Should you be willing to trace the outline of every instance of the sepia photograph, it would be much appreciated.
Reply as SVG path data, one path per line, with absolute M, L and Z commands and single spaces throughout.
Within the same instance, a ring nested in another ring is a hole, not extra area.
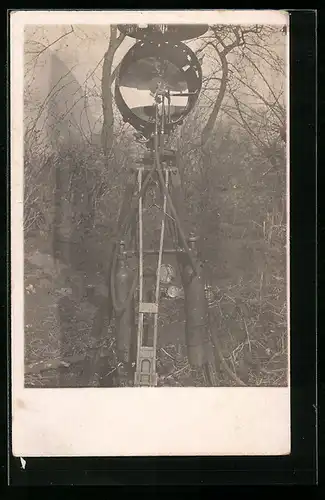
M 19 115 L 22 119 L 22 228 L 23 276 L 20 312 L 23 316 L 23 388 L 34 391 L 49 389 L 90 389 L 121 388 L 121 398 L 128 388 L 155 388 L 156 400 L 162 392 L 158 388 L 173 388 L 175 399 L 180 388 L 194 388 L 193 399 L 201 389 L 256 388 L 289 389 L 288 199 L 289 195 L 288 124 L 289 109 L 288 26 L 286 14 L 274 11 L 276 22 L 265 11 L 264 18 L 247 15 L 242 23 L 228 11 L 228 17 L 203 16 L 203 22 L 185 14 L 170 22 L 137 24 L 135 11 L 130 23 L 116 22 L 111 14 L 104 13 L 110 23 L 87 20 L 87 13 L 60 23 L 48 11 L 45 23 L 30 14 L 26 23 L 20 23 L 20 56 L 23 105 Z

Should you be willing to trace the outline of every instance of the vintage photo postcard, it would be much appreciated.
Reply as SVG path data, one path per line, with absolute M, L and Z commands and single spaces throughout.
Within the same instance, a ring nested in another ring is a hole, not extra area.
M 290 455 L 289 248 L 289 20 L 285 11 L 16 11 L 11 14 L 11 66 L 10 70 L 11 134 L 12 450 L 16 457 L 93 456 Z

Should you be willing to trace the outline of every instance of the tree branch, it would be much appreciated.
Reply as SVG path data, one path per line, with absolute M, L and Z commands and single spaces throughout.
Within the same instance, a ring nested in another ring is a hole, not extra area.
M 118 66 L 112 73 L 112 66 L 115 53 L 123 41 L 125 37 L 125 35 L 121 33 L 117 38 L 117 28 L 113 25 L 111 28 L 111 36 L 108 48 L 104 56 L 104 61 L 103 65 L 101 86 L 102 96 L 103 120 L 102 135 L 101 135 L 103 151 L 106 156 L 108 155 L 112 148 L 113 142 L 113 135 L 114 119 L 111 87 L 118 70 Z
M 226 92 L 228 79 L 229 69 L 228 63 L 227 56 L 234 48 L 240 45 L 239 27 L 234 28 L 235 41 L 228 45 L 227 46 L 218 34 L 216 29 L 212 29 L 214 33 L 216 39 L 219 44 L 224 48 L 221 52 L 216 43 L 209 42 L 208 44 L 212 45 L 215 49 L 220 59 L 221 63 L 221 68 L 222 74 L 221 81 L 218 94 L 211 113 L 204 128 L 203 129 L 201 137 L 201 143 L 203 147 L 205 145 L 212 131 L 218 115 Z
M 37 56 L 30 61 L 32 62 L 38 58 L 38 57 L 52 46 L 62 39 L 66 36 L 74 32 L 74 28 L 71 24 L 70 28 L 71 27 L 70 31 L 69 31 L 65 33 L 49 44 L 37 53 Z

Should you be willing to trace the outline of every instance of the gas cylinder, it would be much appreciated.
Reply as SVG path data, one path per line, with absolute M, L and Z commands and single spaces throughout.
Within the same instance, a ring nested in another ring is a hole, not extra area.
M 196 242 L 197 239 L 192 233 L 189 239 L 189 247 L 191 252 L 197 263 L 197 274 L 194 274 L 190 265 L 186 265 L 183 270 L 183 281 L 185 304 L 185 330 L 188 358 L 190 365 L 194 368 L 201 368 L 207 361 L 207 352 L 209 339 L 208 326 L 208 307 L 205 289 L 205 283 L 202 266 L 197 257 Z
M 134 304 L 133 297 L 129 297 L 130 292 L 133 280 L 133 273 L 128 266 L 127 261 L 127 255 L 124 249 L 124 243 L 121 241 L 120 250 L 118 257 L 115 279 L 115 287 L 116 301 L 120 309 L 123 307 L 121 312 L 118 311 L 116 317 L 116 329 L 117 351 L 119 361 L 126 363 L 130 362 L 132 351 L 132 343 L 134 340 L 134 327 L 135 323 L 134 318 Z

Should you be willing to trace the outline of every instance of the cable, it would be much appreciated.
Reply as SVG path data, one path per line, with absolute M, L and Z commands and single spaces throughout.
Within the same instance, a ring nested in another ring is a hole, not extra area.
M 160 240 L 158 258 L 157 270 L 156 283 L 155 300 L 157 304 L 159 298 L 160 282 L 160 272 L 162 260 L 163 250 L 164 238 L 165 230 L 166 208 L 167 210 L 167 198 L 165 194 L 164 196 L 163 207 L 163 215 L 161 223 L 161 229 Z M 165 181 L 166 189 L 168 189 L 168 170 L 166 170 L 166 179 Z
M 163 249 L 165 230 L 165 224 L 167 209 L 167 198 L 164 194 L 163 207 L 163 215 L 161 223 L 161 228 L 159 250 L 157 268 L 156 283 L 155 298 L 155 302 L 158 306 L 159 299 L 160 289 L 160 275 L 163 253 Z M 156 352 L 157 347 L 158 325 L 158 310 L 154 317 L 154 331 L 153 344 L 154 352 Z M 165 182 L 166 190 L 168 190 L 168 182 L 169 178 L 168 175 L 169 173 L 167 168 L 165 172 L 166 177 Z
M 188 256 L 193 270 L 195 274 L 199 274 L 199 271 L 195 261 L 194 260 L 191 252 L 189 248 L 183 231 L 175 208 L 169 193 L 165 186 L 163 177 L 160 165 L 159 153 L 158 148 L 158 138 L 159 137 L 155 136 L 155 150 L 156 168 L 163 191 L 167 198 L 169 206 L 176 223 L 183 245 Z

